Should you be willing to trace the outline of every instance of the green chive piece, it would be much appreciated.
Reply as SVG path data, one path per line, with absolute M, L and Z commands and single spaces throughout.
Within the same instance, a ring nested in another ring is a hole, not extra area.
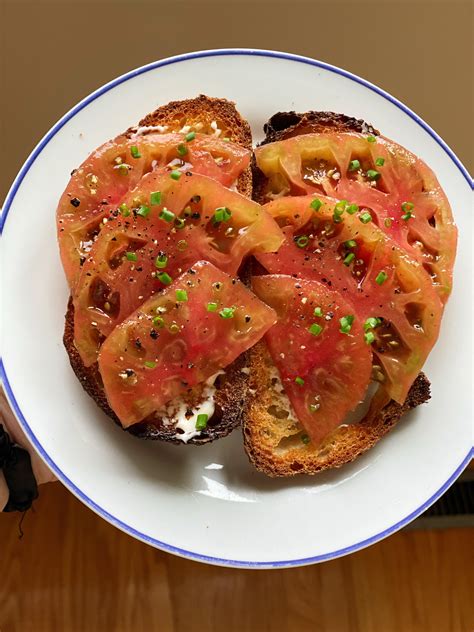
M 334 214 L 339 216 L 343 214 L 347 207 L 348 206 L 348 202 L 346 200 L 342 200 L 337 203 L 336 204 L 334 208 Z
M 347 334 L 351 331 L 352 325 L 354 321 L 354 316 L 352 315 L 348 315 L 343 317 L 339 319 L 340 325 L 340 332 L 346 334 Z
M 321 326 L 317 323 L 313 323 L 308 329 L 308 330 L 312 335 L 317 336 L 323 331 L 323 327 Z
M 170 333 L 175 334 L 179 332 L 180 330 L 180 328 L 178 324 L 174 322 L 169 326 L 169 329 Z
M 130 149 L 131 154 L 134 159 L 137 159 L 141 157 L 141 155 L 137 146 L 133 145 Z
M 178 289 L 175 294 L 176 294 L 176 300 L 180 302 L 184 302 L 188 301 L 188 295 L 186 290 L 182 290 Z
M 367 137 L 367 141 L 370 143 L 375 143 L 376 141 L 376 140 L 375 136 L 371 135 Z
M 364 334 L 365 342 L 368 344 L 372 344 L 375 340 L 375 336 L 373 332 L 371 331 L 369 331 Z
M 205 429 L 207 426 L 208 418 L 208 414 L 198 414 L 195 426 L 196 430 L 200 431 Z
M 174 224 L 177 229 L 182 229 L 185 227 L 186 223 L 185 219 L 183 218 L 176 218 Z
M 323 311 L 321 307 L 316 307 L 313 312 L 314 316 L 318 317 L 322 317 L 323 315 Z
M 312 413 L 317 412 L 320 408 L 320 404 L 310 404 L 309 407 L 310 412 Z
M 156 362 L 152 361 L 145 361 L 144 363 L 145 367 L 152 369 L 156 367 Z
M 404 212 L 408 212 L 413 210 L 414 208 L 414 204 L 411 202 L 403 202 L 401 205 L 401 207 Z
M 322 202 L 317 198 L 314 198 L 310 204 L 310 207 L 315 211 L 319 211 L 322 205 Z
M 161 328 L 165 325 L 164 320 L 161 316 L 155 316 L 152 320 L 154 326 Z
M 407 221 L 415 216 L 410 212 L 407 213 L 403 214 L 401 218 L 403 219 L 401 220 Z
M 137 256 L 135 252 L 126 252 L 126 259 L 129 261 L 137 261 Z
M 309 240 L 308 236 L 304 235 L 298 236 L 295 242 L 297 246 L 297 247 L 302 248 L 306 247 L 309 241 Z
M 156 191 L 151 193 L 150 198 L 150 203 L 152 206 L 161 204 L 162 194 L 160 191 Z
M 343 222 L 343 218 L 342 216 L 335 213 L 334 213 L 332 218 L 334 223 L 338 224 Z
M 129 165 L 125 164 L 121 164 L 118 166 L 118 170 L 121 175 L 128 175 L 130 167 Z
M 219 316 L 224 319 L 229 319 L 234 317 L 235 307 L 225 307 L 219 312 Z
M 182 175 L 181 171 L 177 170 L 172 170 L 170 173 L 170 177 L 174 180 L 178 180 L 180 179 Z
M 369 169 L 366 173 L 367 176 L 369 180 L 375 180 L 379 179 L 381 175 L 380 172 L 377 171 L 372 169 Z
M 296 381 L 294 382 L 300 386 L 304 385 L 305 382 L 303 378 L 299 376 L 297 376 L 294 381 Z
M 138 211 L 137 210 L 137 214 L 145 218 L 146 217 L 148 216 L 150 212 L 150 208 L 149 207 L 145 205 L 141 205 Z
M 163 269 L 166 267 L 168 262 L 168 258 L 165 254 L 161 254 L 156 257 L 155 262 L 155 267 L 159 269 Z
M 168 285 L 172 283 L 172 279 L 167 272 L 161 272 L 157 277 L 164 285 Z
M 346 257 L 345 257 L 343 261 L 344 265 L 349 266 L 355 258 L 355 254 L 351 252 L 352 253 L 348 253 Z
M 349 249 L 355 248 L 357 246 L 357 242 L 354 240 L 349 240 L 345 242 L 344 241 L 344 246 Z
M 360 161 L 356 159 L 349 162 L 349 171 L 355 171 L 359 169 L 360 167 Z
M 370 330 L 371 329 L 378 327 L 381 323 L 380 319 L 375 317 L 370 317 L 368 318 L 367 318 L 364 324 L 364 331 L 366 332 Z
M 310 439 L 308 435 L 307 434 L 303 434 L 302 436 L 301 434 L 301 440 L 303 444 L 307 444 L 310 443 Z
M 359 216 L 359 220 L 364 224 L 366 224 L 372 221 L 372 217 L 370 213 L 366 211 Z
M 188 149 L 185 144 L 179 144 L 177 147 L 177 151 L 180 156 L 183 156 L 187 154 L 188 153 Z
M 222 222 L 227 222 L 231 217 L 231 211 L 226 207 L 220 207 L 216 209 L 213 218 L 213 222 L 216 224 Z
M 188 143 L 189 142 L 195 139 L 196 133 L 193 131 L 186 134 L 185 139 Z
M 355 214 L 359 210 L 359 206 L 356 204 L 351 204 L 346 208 L 346 212 L 351 215 Z
M 182 252 L 183 251 L 187 249 L 188 245 L 186 240 L 180 240 L 177 242 L 177 246 L 178 250 Z
M 119 207 L 120 213 L 121 211 L 122 216 L 126 217 L 130 216 L 130 210 L 128 206 L 124 203 L 122 203 Z
M 384 223 L 385 227 L 390 228 L 392 224 L 392 219 L 390 218 L 385 218 Z
M 167 208 L 163 208 L 162 212 L 160 213 L 159 218 L 167 222 L 171 222 L 175 219 L 175 215 L 171 210 L 170 212 Z
M 208 312 L 216 312 L 218 307 L 218 304 L 214 302 L 209 302 L 206 308 Z
M 375 163 L 377 166 L 383 166 L 385 161 L 385 159 L 381 157 L 377 157 L 379 158 L 376 158 Z
M 376 283 L 379 285 L 381 285 L 387 280 L 388 276 L 384 271 L 382 271 L 378 273 L 375 279 Z

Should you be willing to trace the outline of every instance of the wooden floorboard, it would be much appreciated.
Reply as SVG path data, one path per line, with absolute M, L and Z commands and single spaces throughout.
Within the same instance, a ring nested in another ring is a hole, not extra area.
M 318 565 L 294 569 L 271 571 L 236 570 L 207 566 L 168 555 L 136 541 L 108 524 L 89 510 L 59 484 L 44 486 L 34 512 L 29 512 L 23 522 L 24 536 L 19 540 L 19 516 L 0 513 L 0 632 L 7 632 L 208 632 L 467 632 L 474 629 L 474 569 L 472 562 L 474 531 L 468 528 L 426 531 L 405 531 L 354 555 Z

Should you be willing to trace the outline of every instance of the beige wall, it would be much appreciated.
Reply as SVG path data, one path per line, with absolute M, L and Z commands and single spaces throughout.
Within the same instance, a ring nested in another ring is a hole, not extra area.
M 103 83 L 132 68 L 169 55 L 197 49 L 240 46 L 280 49 L 311 56 L 343 67 L 383 87 L 420 114 L 449 143 L 470 170 L 474 165 L 470 124 L 473 112 L 472 89 L 472 5 L 468 2 L 434 0 L 403 2 L 385 0 L 312 2 L 303 0 L 206 1 L 98 0 L 94 3 L 75 0 L 50 1 L 0 0 L 2 33 L 0 53 L 2 68 L 1 81 L 2 165 L 0 171 L 0 200 L 4 196 L 15 174 L 37 141 L 57 119 L 80 99 Z M 349 103 L 345 112 L 351 113 Z

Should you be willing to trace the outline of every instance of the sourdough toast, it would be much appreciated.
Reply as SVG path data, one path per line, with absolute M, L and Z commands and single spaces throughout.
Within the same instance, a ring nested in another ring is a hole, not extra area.
M 430 384 L 423 372 L 418 375 L 403 405 L 390 400 L 375 414 L 369 414 L 358 423 L 343 425 L 334 430 L 322 444 L 315 446 L 303 443 L 302 438 L 304 431 L 293 411 L 288 398 L 283 390 L 279 376 L 264 342 L 261 341 L 248 352 L 250 374 L 249 395 L 246 399 L 242 423 L 245 449 L 250 460 L 257 469 L 271 477 L 288 476 L 299 474 L 314 474 L 326 469 L 339 467 L 352 461 L 375 444 L 411 409 L 427 401 L 430 397 Z M 378 131 L 362 120 L 330 112 L 309 112 L 302 114 L 291 112 L 281 112 L 273 115 L 264 127 L 266 136 L 261 145 L 308 133 L 316 133 L 352 131 L 377 135 Z M 253 199 L 263 205 L 270 200 L 265 198 L 266 179 L 253 160 Z
M 233 103 L 223 99 L 212 98 L 201 95 L 193 99 L 171 102 L 144 117 L 136 127 L 129 128 L 125 134 L 130 137 L 139 127 L 141 135 L 156 131 L 156 126 L 166 126 L 166 131 L 173 132 L 180 131 L 186 125 L 195 130 L 197 124 L 200 133 L 218 134 L 222 137 L 251 150 L 252 140 L 249 124 L 240 116 Z M 207 428 L 197 436 L 188 440 L 188 444 L 204 444 L 227 435 L 240 424 L 242 410 L 248 387 L 248 375 L 240 369 L 247 364 L 246 354 L 242 354 L 216 379 L 214 396 L 215 412 L 209 420 Z M 106 398 L 100 374 L 96 363 L 90 367 L 85 367 L 74 344 L 74 306 L 70 298 L 65 319 L 65 329 L 63 339 L 73 370 L 86 391 L 106 414 L 121 427 L 119 420 L 110 407 Z M 178 445 L 184 442 L 177 435 L 176 423 L 165 423 L 158 417 L 152 416 L 126 430 L 139 438 L 167 441 Z M 238 192 L 250 198 L 252 194 L 252 174 L 250 166 L 239 176 L 236 186 Z M 202 385 L 188 391 L 184 400 L 191 407 L 199 403 L 202 390 Z

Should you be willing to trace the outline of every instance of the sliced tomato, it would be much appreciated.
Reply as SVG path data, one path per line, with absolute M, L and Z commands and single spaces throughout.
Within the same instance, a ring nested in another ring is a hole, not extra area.
M 283 236 L 277 224 L 261 206 L 207 177 L 195 174 L 184 175 L 178 180 L 171 178 L 169 173 L 155 170 L 143 177 L 138 188 L 124 197 L 126 217 L 115 210 L 108 218 L 85 260 L 73 297 L 75 309 L 75 343 L 86 367 L 96 361 L 100 344 L 116 326 L 134 311 L 150 296 L 161 289 L 200 259 L 209 261 L 228 274 L 236 275 L 245 255 L 256 252 L 276 251 L 283 240 Z
M 363 323 L 370 318 L 380 319 L 366 331 L 374 336 L 371 346 L 377 360 L 374 373 L 375 377 L 384 383 L 388 393 L 395 400 L 402 403 L 405 399 L 409 389 L 437 339 L 443 306 L 429 276 L 420 263 L 413 259 L 371 221 L 367 209 L 350 214 L 345 210 L 339 215 L 344 205 L 336 200 L 322 196 L 300 196 L 279 199 L 263 207 L 280 223 L 286 240 L 276 254 L 256 254 L 257 259 L 271 274 L 288 274 L 298 278 L 317 280 L 338 293 L 353 306 L 358 319 Z
M 422 160 L 392 141 L 380 136 L 366 136 L 356 133 L 323 133 L 302 135 L 262 146 L 256 150 L 256 159 L 259 167 L 269 179 L 267 194 L 270 198 L 288 194 L 297 195 L 320 193 L 370 209 L 378 226 L 421 263 L 430 274 L 441 298 L 445 302 L 450 294 L 457 238 L 457 232 L 448 200 L 433 172 Z
M 338 294 L 317 281 L 299 280 L 283 275 L 254 276 L 252 285 L 256 294 L 276 311 L 279 320 L 264 336 L 273 360 L 280 373 L 283 385 L 297 416 L 313 443 L 317 444 L 333 430 L 342 423 L 348 413 L 356 407 L 363 399 L 370 380 L 372 367 L 372 353 L 364 340 L 362 323 L 355 319 L 347 333 L 342 333 L 340 319 L 347 319 L 349 323 L 354 316 L 354 308 Z
M 113 331 L 102 346 L 99 358 L 99 368 L 109 403 L 125 428 L 140 421 L 189 388 L 201 383 L 229 364 L 238 356 L 258 341 L 276 320 L 275 312 L 261 301 L 237 279 L 231 277 L 207 262 L 201 261 L 175 280 L 165 291 L 155 294 Z
M 145 135 L 132 134 L 128 137 L 122 135 L 106 143 L 93 152 L 80 167 L 72 172 L 71 179 L 59 202 L 57 210 L 57 227 L 62 262 L 69 285 L 73 289 L 78 278 L 80 262 L 87 254 L 98 233 L 101 223 L 120 202 L 125 194 L 136 187 L 144 175 L 154 169 L 167 166 L 171 169 L 205 174 L 226 186 L 231 186 L 249 164 L 250 152 L 238 145 L 199 133 L 192 141 L 186 141 L 186 135 L 179 133 L 162 134 L 153 133 Z

